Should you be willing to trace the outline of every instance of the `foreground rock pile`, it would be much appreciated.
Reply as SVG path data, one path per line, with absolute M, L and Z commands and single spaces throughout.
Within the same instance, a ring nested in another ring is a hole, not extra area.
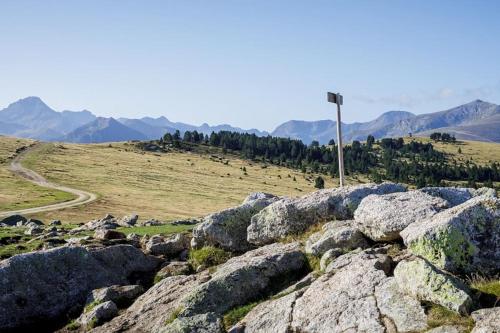
M 233 333 L 272 332 L 462 332 L 500 332 L 500 308 L 492 296 L 472 289 L 466 277 L 477 274 L 496 279 L 500 269 L 500 201 L 492 189 L 428 188 L 410 191 L 398 184 L 384 183 L 323 190 L 298 198 L 282 198 L 263 193 L 251 194 L 241 205 L 209 215 L 194 227 L 192 236 L 185 234 L 145 237 L 130 234 L 126 237 L 113 229 L 118 225 L 134 225 L 138 219 L 130 223 L 110 217 L 89 222 L 81 230 L 94 231 L 100 245 L 72 243 L 54 249 L 15 256 L 0 263 L 0 310 L 0 331 L 18 331 L 40 327 L 50 321 L 60 323 L 51 327 L 61 327 L 71 319 L 75 320 L 59 331 L 126 332 L 229 332 Z M 205 250 L 231 252 L 232 258 L 215 267 L 195 266 L 188 260 L 190 254 Z M 437 325 L 435 319 L 431 320 L 431 308 L 463 320 Z

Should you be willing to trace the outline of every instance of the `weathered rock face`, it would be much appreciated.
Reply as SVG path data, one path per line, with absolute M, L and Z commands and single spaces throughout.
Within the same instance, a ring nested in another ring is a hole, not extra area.
M 422 256 L 438 267 L 454 273 L 467 273 L 480 272 L 484 274 L 495 274 L 500 268 L 500 199 L 488 196 L 478 196 L 462 204 L 439 213 L 428 219 L 412 224 L 401 232 L 404 242 L 412 252 Z
M 170 276 L 181 275 L 186 275 L 190 273 L 192 268 L 190 264 L 186 262 L 176 261 L 170 263 L 159 271 L 157 272 L 157 276 L 159 279 L 163 279 Z
M 139 250 L 129 245 L 118 245 L 92 251 L 79 247 L 62 247 L 49 250 L 18 255 L 0 262 L 0 308 L 9 310 L 0 312 L 0 330 L 28 329 L 33 325 L 53 324 L 70 309 L 84 304 L 88 294 L 94 289 L 115 284 L 129 284 L 137 273 L 147 274 L 153 271 L 158 263 L 156 259 L 145 255 Z
M 126 237 L 127 236 L 123 233 L 115 230 L 107 229 L 97 229 L 95 232 L 93 237 L 96 239 L 105 240 L 121 239 L 125 239 Z
M 459 205 L 477 196 L 484 195 L 492 197 L 496 197 L 496 193 L 494 189 L 484 187 L 479 189 L 468 188 L 446 187 L 427 187 L 417 190 L 430 195 L 442 198 L 448 202 L 452 206 Z
M 317 256 L 321 256 L 328 250 L 337 248 L 343 250 L 343 251 L 367 247 L 367 242 L 363 235 L 352 221 L 335 221 L 324 224 L 322 231 L 312 234 L 306 242 L 305 247 L 306 252 Z
M 225 333 L 225 330 L 221 318 L 217 315 L 213 313 L 209 313 L 205 314 L 196 315 L 191 317 L 181 317 L 177 318 L 169 325 L 160 331 L 162 333 L 181 333 L 185 332 L 194 333 Z
M 189 249 L 190 245 L 190 239 L 189 235 L 180 233 L 169 237 L 165 239 L 163 236 L 157 235 L 151 237 L 145 244 L 145 249 L 154 255 L 164 255 L 168 257 L 173 257 L 178 255 L 186 249 Z
M 432 196 L 419 191 L 408 191 L 410 192 L 394 193 L 383 195 L 370 195 L 363 199 L 354 214 L 355 219 L 358 224 L 360 229 L 366 236 L 375 241 L 388 241 L 400 238 L 399 233 L 409 225 L 413 223 L 430 217 L 449 206 L 448 202 L 441 198 Z
M 144 292 L 144 288 L 140 285 L 129 285 L 125 286 L 113 285 L 113 286 L 101 288 L 93 290 L 87 299 L 86 304 L 90 304 L 94 302 L 101 303 L 108 301 L 112 301 L 116 304 L 120 306 L 129 304 L 140 295 Z
M 397 265 L 394 271 L 395 278 L 400 289 L 406 293 L 415 297 L 420 300 L 429 301 L 443 306 L 453 311 L 463 314 L 467 314 L 472 304 L 472 300 L 468 294 L 465 285 L 455 278 L 440 271 L 423 259 L 419 258 L 415 258 L 412 260 L 404 260 Z
M 500 332 L 500 307 L 496 307 L 494 308 L 490 308 L 474 311 L 471 315 L 473 319 L 476 323 L 472 333 L 496 333 Z
M 107 301 L 97 305 L 90 310 L 83 313 L 77 320 L 78 323 L 85 328 L 92 328 L 100 325 L 116 316 L 118 312 L 118 309 L 115 303 L 111 301 Z
M 279 298 L 264 302 L 258 305 L 247 314 L 243 320 L 230 331 L 231 333 L 280 332 L 386 332 L 386 325 L 397 328 L 399 332 L 412 332 L 426 329 L 426 318 L 423 309 L 418 301 L 401 293 L 394 282 L 394 278 L 386 276 L 391 266 L 391 262 L 384 249 L 348 253 L 336 259 L 331 265 L 330 273 L 324 274 L 308 286 Z
M 289 278 L 301 273 L 306 263 L 306 258 L 300 251 L 298 243 L 291 244 L 274 244 L 250 251 L 241 256 L 232 258 L 223 265 L 218 266 L 217 270 L 210 278 L 206 271 L 195 275 L 186 276 L 182 275 L 167 277 L 156 284 L 140 297 L 121 315 L 99 328 L 94 332 L 171 332 L 180 327 L 192 327 L 193 323 L 197 323 L 197 329 L 201 332 L 215 326 L 216 320 L 209 320 L 202 315 L 215 315 L 218 319 L 228 310 L 236 306 L 245 304 L 264 296 L 278 284 Z
M 246 198 L 242 205 L 224 210 L 207 216 L 203 220 L 193 231 L 192 247 L 199 248 L 208 245 L 217 246 L 230 251 L 240 252 L 248 250 L 252 247 L 247 241 L 247 229 L 250 224 L 251 217 L 273 202 L 277 201 L 278 197 L 265 193 L 257 192 L 250 195 Z
M 222 265 L 218 267 L 211 280 L 195 289 L 184 301 L 185 308 L 182 316 L 189 316 L 209 312 L 221 314 L 234 307 L 259 298 L 272 290 L 274 285 L 298 275 L 305 269 L 306 259 L 298 243 L 282 244 L 276 243 L 254 250 L 250 251 L 241 256 L 232 258 Z
M 271 243 L 287 235 L 303 232 L 310 226 L 316 223 L 337 218 L 342 220 L 352 218 L 354 212 L 362 199 L 371 194 L 384 194 L 396 192 L 401 192 L 407 190 L 402 185 L 390 183 L 384 183 L 379 185 L 373 184 L 369 184 L 363 185 L 321 190 L 296 199 L 284 198 L 270 205 L 252 217 L 250 225 L 247 230 L 248 234 L 247 238 L 250 243 L 260 245 Z
M 195 287 L 200 284 L 206 282 L 210 277 L 204 273 L 203 274 L 184 276 L 182 275 L 169 277 L 162 280 L 153 286 L 136 300 L 134 303 L 121 314 L 109 322 L 93 330 L 92 332 L 110 333 L 113 332 L 159 332 L 165 328 L 167 322 L 171 321 L 176 318 L 179 312 L 183 309 L 182 300 Z

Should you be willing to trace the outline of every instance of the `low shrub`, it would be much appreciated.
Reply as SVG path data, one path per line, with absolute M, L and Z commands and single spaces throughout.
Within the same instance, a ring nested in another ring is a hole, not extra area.
M 225 262 L 231 257 L 230 253 L 218 248 L 210 246 L 208 246 L 195 250 L 191 250 L 189 254 L 189 260 L 193 268 L 195 268 L 199 266 L 210 267 L 214 266 L 219 265 Z

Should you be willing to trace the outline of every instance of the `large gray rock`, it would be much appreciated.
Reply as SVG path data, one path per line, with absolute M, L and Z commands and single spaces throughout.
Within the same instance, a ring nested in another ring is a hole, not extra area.
M 228 333 L 266 333 L 270 332 L 277 333 L 290 333 L 290 321 L 296 300 L 305 292 L 303 291 L 296 291 L 282 297 L 260 303 L 247 314 L 242 321 L 230 329 Z
M 360 229 L 366 236 L 375 241 L 390 241 L 400 238 L 399 233 L 409 225 L 413 223 L 430 217 L 449 206 L 448 202 L 441 198 L 432 196 L 419 191 L 408 191 L 410 192 L 395 193 L 380 195 L 370 195 L 363 199 L 354 213 L 354 217 Z
M 437 304 L 462 314 L 467 314 L 472 304 L 472 298 L 468 295 L 466 286 L 457 279 L 440 271 L 422 258 L 412 258 L 414 259 L 401 261 L 396 267 L 394 271 L 394 276 L 400 289 L 407 294 L 415 297 L 420 300 L 427 301 Z
M 145 249 L 149 252 L 154 255 L 163 255 L 169 257 L 173 257 L 179 255 L 183 251 L 190 248 L 190 236 L 186 234 L 180 233 L 166 238 L 162 236 L 158 235 L 153 236 L 147 241 L 145 245 Z
M 391 265 L 391 260 L 385 253 L 385 249 L 369 250 L 358 252 L 351 252 L 336 259 L 329 266 L 329 273 L 325 274 L 312 283 L 295 302 L 290 324 L 292 331 L 303 332 L 386 332 L 388 324 L 396 323 L 401 331 L 407 332 L 415 328 L 425 328 L 426 322 L 423 310 L 419 303 L 406 297 L 401 294 L 387 275 L 390 271 Z M 387 324 L 382 318 L 387 318 L 391 321 Z
M 500 269 L 500 199 L 489 196 L 478 196 L 462 204 L 439 213 L 428 219 L 411 224 L 400 233 L 408 248 L 414 253 L 422 256 L 437 266 L 453 273 L 469 273 L 480 272 L 484 274 L 496 274 Z
M 26 223 L 27 221 L 27 220 L 24 216 L 16 214 L 4 218 L 1 220 L 0 221 L 0 225 L 11 226 L 16 226 L 20 221 L 22 225 Z
M 224 333 L 226 332 L 222 323 L 221 317 L 213 313 L 209 313 L 205 314 L 196 315 L 191 317 L 180 317 L 175 319 L 172 323 L 168 325 L 159 332 L 164 333 Z
M 375 296 L 380 313 L 384 316 L 390 318 L 399 333 L 406 332 L 416 332 L 424 330 L 427 326 L 427 318 L 423 309 L 418 300 L 403 293 L 398 286 L 394 278 L 390 278 L 375 287 Z
M 305 256 L 300 250 L 299 243 L 282 244 L 276 243 L 250 251 L 241 256 L 232 258 L 222 265 L 218 267 L 211 280 L 195 289 L 185 300 L 185 308 L 182 316 L 189 316 L 209 312 L 221 314 L 236 306 L 243 305 L 253 300 L 259 299 L 272 289 L 274 285 L 298 275 L 305 270 L 306 262 Z
M 473 319 L 476 323 L 471 333 L 500 333 L 500 307 L 494 307 L 496 308 L 479 309 L 481 310 L 474 311 L 471 315 Z
M 316 223 L 334 219 L 340 219 L 340 220 L 352 218 L 354 212 L 363 198 L 371 194 L 384 194 L 396 192 L 401 192 L 406 190 L 404 186 L 398 184 L 388 183 L 378 184 L 369 184 L 354 186 L 348 186 L 341 188 L 328 189 L 317 191 L 299 198 L 292 199 L 288 198 L 282 199 L 268 206 L 252 217 L 250 225 L 247 230 L 248 234 L 247 238 L 250 243 L 260 245 L 271 243 L 290 234 L 294 234 L 303 232 L 310 226 Z
M 140 285 L 128 285 L 124 286 L 114 285 L 113 286 L 101 288 L 93 290 L 87 299 L 86 304 L 97 303 L 102 303 L 108 301 L 112 301 L 118 305 L 125 305 L 129 304 L 144 292 L 144 288 Z
M 240 252 L 248 250 L 252 247 L 247 241 L 247 228 L 253 215 L 254 215 L 270 204 L 278 199 L 276 196 L 267 193 L 257 192 L 249 195 L 245 200 L 242 205 L 224 210 L 207 216 L 203 220 L 203 222 L 194 228 L 193 233 L 192 246 L 195 248 L 200 248 L 208 245 L 220 247 L 230 251 Z
M 482 195 L 486 195 L 492 197 L 496 197 L 496 191 L 493 189 L 484 187 L 479 189 L 468 188 L 450 187 L 427 187 L 417 190 L 435 197 L 442 198 L 447 201 L 448 201 L 451 206 L 455 206 L 463 203 L 477 196 Z
M 274 244 L 250 251 L 241 256 L 232 258 L 224 264 L 220 265 L 210 279 L 206 271 L 195 275 L 183 275 L 167 277 L 156 284 L 140 297 L 121 315 L 94 331 L 96 332 L 156 332 L 174 330 L 179 327 L 190 327 L 191 323 L 198 323 L 197 329 L 203 332 L 213 325 L 213 320 L 205 321 L 200 315 L 212 313 L 215 317 L 220 317 L 231 308 L 251 302 L 264 296 L 274 288 L 281 283 L 301 273 L 306 264 L 306 259 L 300 250 L 299 243 L 290 244 Z
M 125 216 L 118 220 L 117 223 L 121 226 L 127 227 L 131 227 L 135 225 L 137 223 L 138 219 L 138 215 L 137 214 L 133 214 L 129 216 Z
M 156 258 L 146 256 L 140 250 L 128 245 L 118 245 L 91 251 L 81 247 L 61 247 L 49 250 L 17 255 L 0 263 L 0 309 L 8 309 L 8 311 L 0 311 L 0 330 L 28 330 L 34 326 L 49 325 L 61 318 L 71 309 L 79 306 L 83 307 L 88 294 L 94 289 L 116 284 L 130 284 L 136 274 L 150 274 L 158 265 Z
M 210 278 L 205 272 L 201 274 L 187 276 L 183 275 L 167 277 L 154 285 L 142 295 L 128 308 L 121 314 L 109 322 L 95 329 L 91 332 L 109 333 L 116 332 L 159 332 L 164 329 L 168 322 L 173 322 L 178 316 L 181 310 L 184 308 L 182 302 L 185 296 L 191 292 L 193 288 L 205 282 Z
M 91 309 L 83 313 L 77 320 L 80 325 L 87 329 L 92 329 L 90 328 L 96 327 L 111 319 L 117 315 L 118 309 L 115 303 L 111 301 L 107 301 L 102 303 L 98 304 Z
M 321 256 L 330 249 L 338 248 L 344 250 L 351 250 L 359 247 L 362 248 L 369 246 L 363 235 L 352 221 L 334 221 L 327 223 L 322 227 L 322 231 L 312 234 L 305 243 L 305 252 L 317 256 Z

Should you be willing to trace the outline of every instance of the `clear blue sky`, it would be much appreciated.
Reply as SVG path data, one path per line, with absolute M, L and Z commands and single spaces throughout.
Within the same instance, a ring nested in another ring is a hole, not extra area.
M 418 113 L 438 111 L 478 98 L 500 104 L 500 1 L 274 1 L 269 0 L 197 1 L 47 1 L 1 0 L 0 5 L 0 109 L 20 98 L 31 95 L 39 96 L 55 109 L 88 109 L 99 115 L 119 117 L 166 116 L 172 120 L 193 123 L 227 123 L 246 128 L 255 127 L 268 130 L 289 119 L 314 120 L 332 118 L 333 106 L 326 103 L 326 90 L 339 91 L 344 94 L 344 121 L 349 122 L 370 120 L 387 110 L 406 110 Z

